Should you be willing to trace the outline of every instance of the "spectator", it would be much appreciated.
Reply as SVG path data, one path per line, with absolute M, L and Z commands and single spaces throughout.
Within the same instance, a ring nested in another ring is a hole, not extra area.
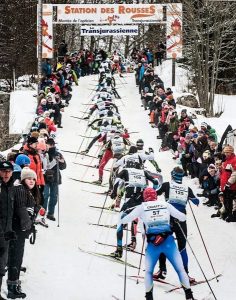
M 48 153 L 49 160 L 46 172 L 45 173 L 45 180 L 46 184 L 44 190 L 44 202 L 43 206 L 47 212 L 47 218 L 50 220 L 55 221 L 56 219 L 54 215 L 55 209 L 58 199 L 58 194 L 59 192 L 58 185 L 61 184 L 61 177 L 60 170 L 62 170 L 66 168 L 66 163 L 61 153 L 58 152 L 55 146 L 55 141 L 51 138 L 49 138 L 46 143 L 47 143 Z
M 58 58 L 60 58 L 60 59 L 64 57 L 64 55 L 65 57 L 68 51 L 67 46 L 67 44 L 65 42 L 65 40 L 62 40 L 58 48 Z
M 235 222 L 236 220 L 236 158 L 233 147 L 229 145 L 228 145 L 224 147 L 223 152 L 225 156 L 225 161 L 223 162 L 220 174 L 220 188 L 223 193 L 224 200 L 224 204 L 226 211 L 226 221 L 229 222 Z
M 0 215 L 0 291 L 1 293 L 2 281 L 3 277 L 5 274 L 5 270 L 7 263 L 8 256 L 9 240 L 15 239 L 15 235 L 12 229 L 13 204 L 14 203 L 13 178 L 12 179 L 13 171 L 13 164 L 9 161 L 0 161 L 0 183 L 1 187 L 0 192 L 0 208 L 1 206 Z M 1 296 L 0 294 L 0 299 L 5 299 Z
M 8 266 L 8 278 L 7 282 L 8 290 L 8 298 L 14 299 L 19 298 L 25 298 L 26 294 L 21 291 L 21 283 L 19 280 L 20 272 L 23 259 L 25 243 L 25 239 L 30 237 L 29 236 L 33 230 L 33 226 L 34 220 L 36 215 L 39 210 L 40 194 L 36 184 L 37 177 L 35 172 L 29 168 L 23 168 L 21 175 L 21 184 L 14 188 L 14 203 L 13 226 L 17 239 L 10 241 L 9 249 Z

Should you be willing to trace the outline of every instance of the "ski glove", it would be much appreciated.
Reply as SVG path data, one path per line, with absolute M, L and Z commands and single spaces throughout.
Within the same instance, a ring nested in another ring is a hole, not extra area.
M 153 148 L 148 148 L 149 152 L 150 153 L 154 153 L 154 152 Z
M 198 198 L 190 198 L 190 199 L 194 205 L 198 206 L 200 202 Z

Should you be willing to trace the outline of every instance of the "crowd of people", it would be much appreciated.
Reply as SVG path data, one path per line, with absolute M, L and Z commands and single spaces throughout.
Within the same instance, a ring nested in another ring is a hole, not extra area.
M 86 49 L 82 49 L 69 53 L 65 41 L 62 41 L 58 48 L 58 61 L 70 63 L 72 66 L 77 78 L 93 74 L 99 74 L 99 69 L 102 62 L 107 61 L 111 66 L 112 73 L 117 72 L 122 76 L 122 72 L 125 72 L 126 70 L 125 66 L 126 60 L 123 54 L 116 50 L 108 55 L 103 49 L 96 49 L 93 51 Z M 48 73 L 46 71 L 46 67 L 44 73 Z
M 122 259 L 123 250 L 135 251 L 137 243 L 137 231 L 138 217 L 144 222 L 147 245 L 145 253 L 145 278 L 146 300 L 153 300 L 153 280 L 165 279 L 167 273 L 166 258 L 170 261 L 177 273 L 184 290 L 186 299 L 194 300 L 190 285 L 195 279 L 189 276 L 186 242 L 187 236 L 186 207 L 189 201 L 198 206 L 199 202 L 197 196 L 208 198 L 204 205 L 216 207 L 217 211 L 211 217 L 220 217 L 228 222 L 236 222 L 236 158 L 233 147 L 229 145 L 223 146 L 223 139 L 219 143 L 215 131 L 208 123 L 202 122 L 199 129 L 195 124 L 192 116 L 188 114 L 186 109 L 182 109 L 180 117 L 176 111 L 176 105 L 172 90 L 165 87 L 163 81 L 153 71 L 153 58 L 148 49 L 141 51 L 135 50 L 132 54 L 136 67 L 135 74 L 136 84 L 139 89 L 142 105 L 145 110 L 149 109 L 150 123 L 152 127 L 157 127 L 162 144 L 160 151 L 172 150 L 174 159 L 179 165 L 172 169 L 170 182 L 163 182 L 161 171 L 154 157 L 154 148 L 145 149 L 143 140 L 131 141 L 129 133 L 122 121 L 116 101 L 121 98 L 116 89 L 115 73 L 122 77 L 122 58 L 116 51 L 109 57 L 103 49 L 92 55 L 89 51 L 81 51 L 68 55 L 66 44 L 62 42 L 58 51 L 58 61 L 54 65 L 48 60 L 44 61 L 41 88 L 38 96 L 37 115 L 29 134 L 25 136 L 19 151 L 8 153 L 7 157 L 1 157 L 0 168 L 0 285 L 7 269 L 8 272 L 8 298 L 13 299 L 27 297 L 21 289 L 20 275 L 24 253 L 25 241 L 29 237 L 31 244 L 35 242 L 36 234 L 35 225 L 39 224 L 48 228 L 48 222 L 57 220 L 55 210 L 59 195 L 58 187 L 61 182 L 61 170 L 66 169 L 66 161 L 56 147 L 57 132 L 62 128 L 63 113 L 72 98 L 72 84 L 78 85 L 78 77 L 98 72 L 99 78 L 94 96 L 90 99 L 93 103 L 83 118 L 97 134 L 80 154 L 86 156 L 96 141 L 102 145 L 98 155 L 98 179 L 93 184 L 102 185 L 104 178 L 104 169 L 109 160 L 114 159 L 110 173 L 108 194 L 114 201 L 110 209 L 115 209 L 120 211 L 116 234 L 117 238 L 117 248 L 109 255 L 115 259 Z M 195 196 L 191 188 L 182 181 L 185 176 L 198 179 L 203 191 L 200 195 Z M 131 244 L 122 245 L 124 225 L 131 222 Z M 159 271 L 154 274 L 154 268 L 159 258 L 160 264 Z M 164 195 L 165 201 L 157 199 L 160 194 Z M 173 233 L 175 233 L 178 245 L 174 242 Z M 98 67 L 94 68 L 97 56 Z M 84 65 L 82 55 L 86 61 Z
M 23 136 L 22 141 L 22 145 L 19 150 L 10 151 L 5 158 L 2 154 L 0 165 L 0 208 L 0 288 L 2 285 L 2 279 L 6 272 L 8 273 L 7 285 L 8 291 L 7 297 L 11 299 L 21 298 L 25 298 L 26 294 L 21 290 L 20 272 L 26 270 L 22 266 L 25 244 L 25 240 L 29 239 L 31 244 L 35 243 L 36 237 L 35 225 L 41 225 L 46 228 L 49 227 L 47 221 L 56 221 L 55 210 L 59 196 L 59 186 L 62 182 L 61 177 L 61 170 L 66 169 L 66 162 L 63 156 L 56 147 L 57 131 L 62 129 L 62 115 L 72 96 L 72 84 L 78 85 L 78 79 L 71 63 L 71 57 L 66 56 L 63 62 L 59 61 L 54 65 L 47 59 L 42 67 L 43 75 L 41 82 L 41 89 L 38 96 L 38 103 L 36 111 L 36 117 L 29 133 Z M 1 295 L 0 299 L 4 299 Z
M 215 206 L 217 213 L 213 213 L 211 217 L 219 217 L 228 222 L 236 222 L 236 207 L 235 209 L 236 197 L 235 179 L 236 171 L 236 162 L 235 151 L 233 147 L 229 145 L 223 146 L 225 136 L 219 141 L 216 131 L 206 122 L 201 122 L 199 127 L 195 124 L 194 120 L 196 116 L 194 114 L 188 113 L 186 108 L 182 109 L 179 116 L 176 109 L 176 103 L 174 98 L 173 91 L 169 88 L 165 88 L 164 84 L 157 74 L 154 74 L 154 69 L 148 62 L 145 57 L 140 57 L 138 65 L 136 69 L 136 83 L 140 90 L 142 106 L 145 110 L 149 109 L 150 123 L 152 127 L 158 128 L 159 134 L 157 138 L 162 140 L 160 151 L 166 151 L 171 150 L 173 154 L 173 159 L 177 161 L 182 167 L 185 176 L 199 179 L 199 183 L 204 192 L 198 195 L 204 197 L 208 200 L 203 205 L 211 206 Z M 228 131 L 233 128 L 229 125 Z

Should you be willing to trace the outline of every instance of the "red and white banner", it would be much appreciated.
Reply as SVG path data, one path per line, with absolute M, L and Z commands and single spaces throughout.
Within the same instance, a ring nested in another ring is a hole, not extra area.
M 53 5 L 51 4 L 45 4 L 43 5 L 42 16 L 42 58 L 53 58 Z
M 155 23 L 159 22 L 163 20 L 163 8 L 161 4 L 95 4 L 65 4 L 59 4 L 55 7 L 57 12 L 54 11 L 54 23 L 84 24 L 88 25 L 103 24 L 142 24 Z
M 180 3 L 175 3 L 171 4 L 167 4 L 167 29 L 166 44 L 167 58 L 174 58 L 174 59 L 183 57 L 182 56 L 183 39 L 182 34 L 182 4 Z

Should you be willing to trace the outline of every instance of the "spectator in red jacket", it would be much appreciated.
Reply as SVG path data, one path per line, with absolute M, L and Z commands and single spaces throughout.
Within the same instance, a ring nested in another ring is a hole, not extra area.
M 224 147 L 223 152 L 225 156 L 225 160 L 222 165 L 221 169 L 220 180 L 220 188 L 223 193 L 224 197 L 224 204 L 226 211 L 226 219 L 224 219 L 228 222 L 235 222 L 236 220 L 236 158 L 233 147 L 229 145 L 228 145 Z

